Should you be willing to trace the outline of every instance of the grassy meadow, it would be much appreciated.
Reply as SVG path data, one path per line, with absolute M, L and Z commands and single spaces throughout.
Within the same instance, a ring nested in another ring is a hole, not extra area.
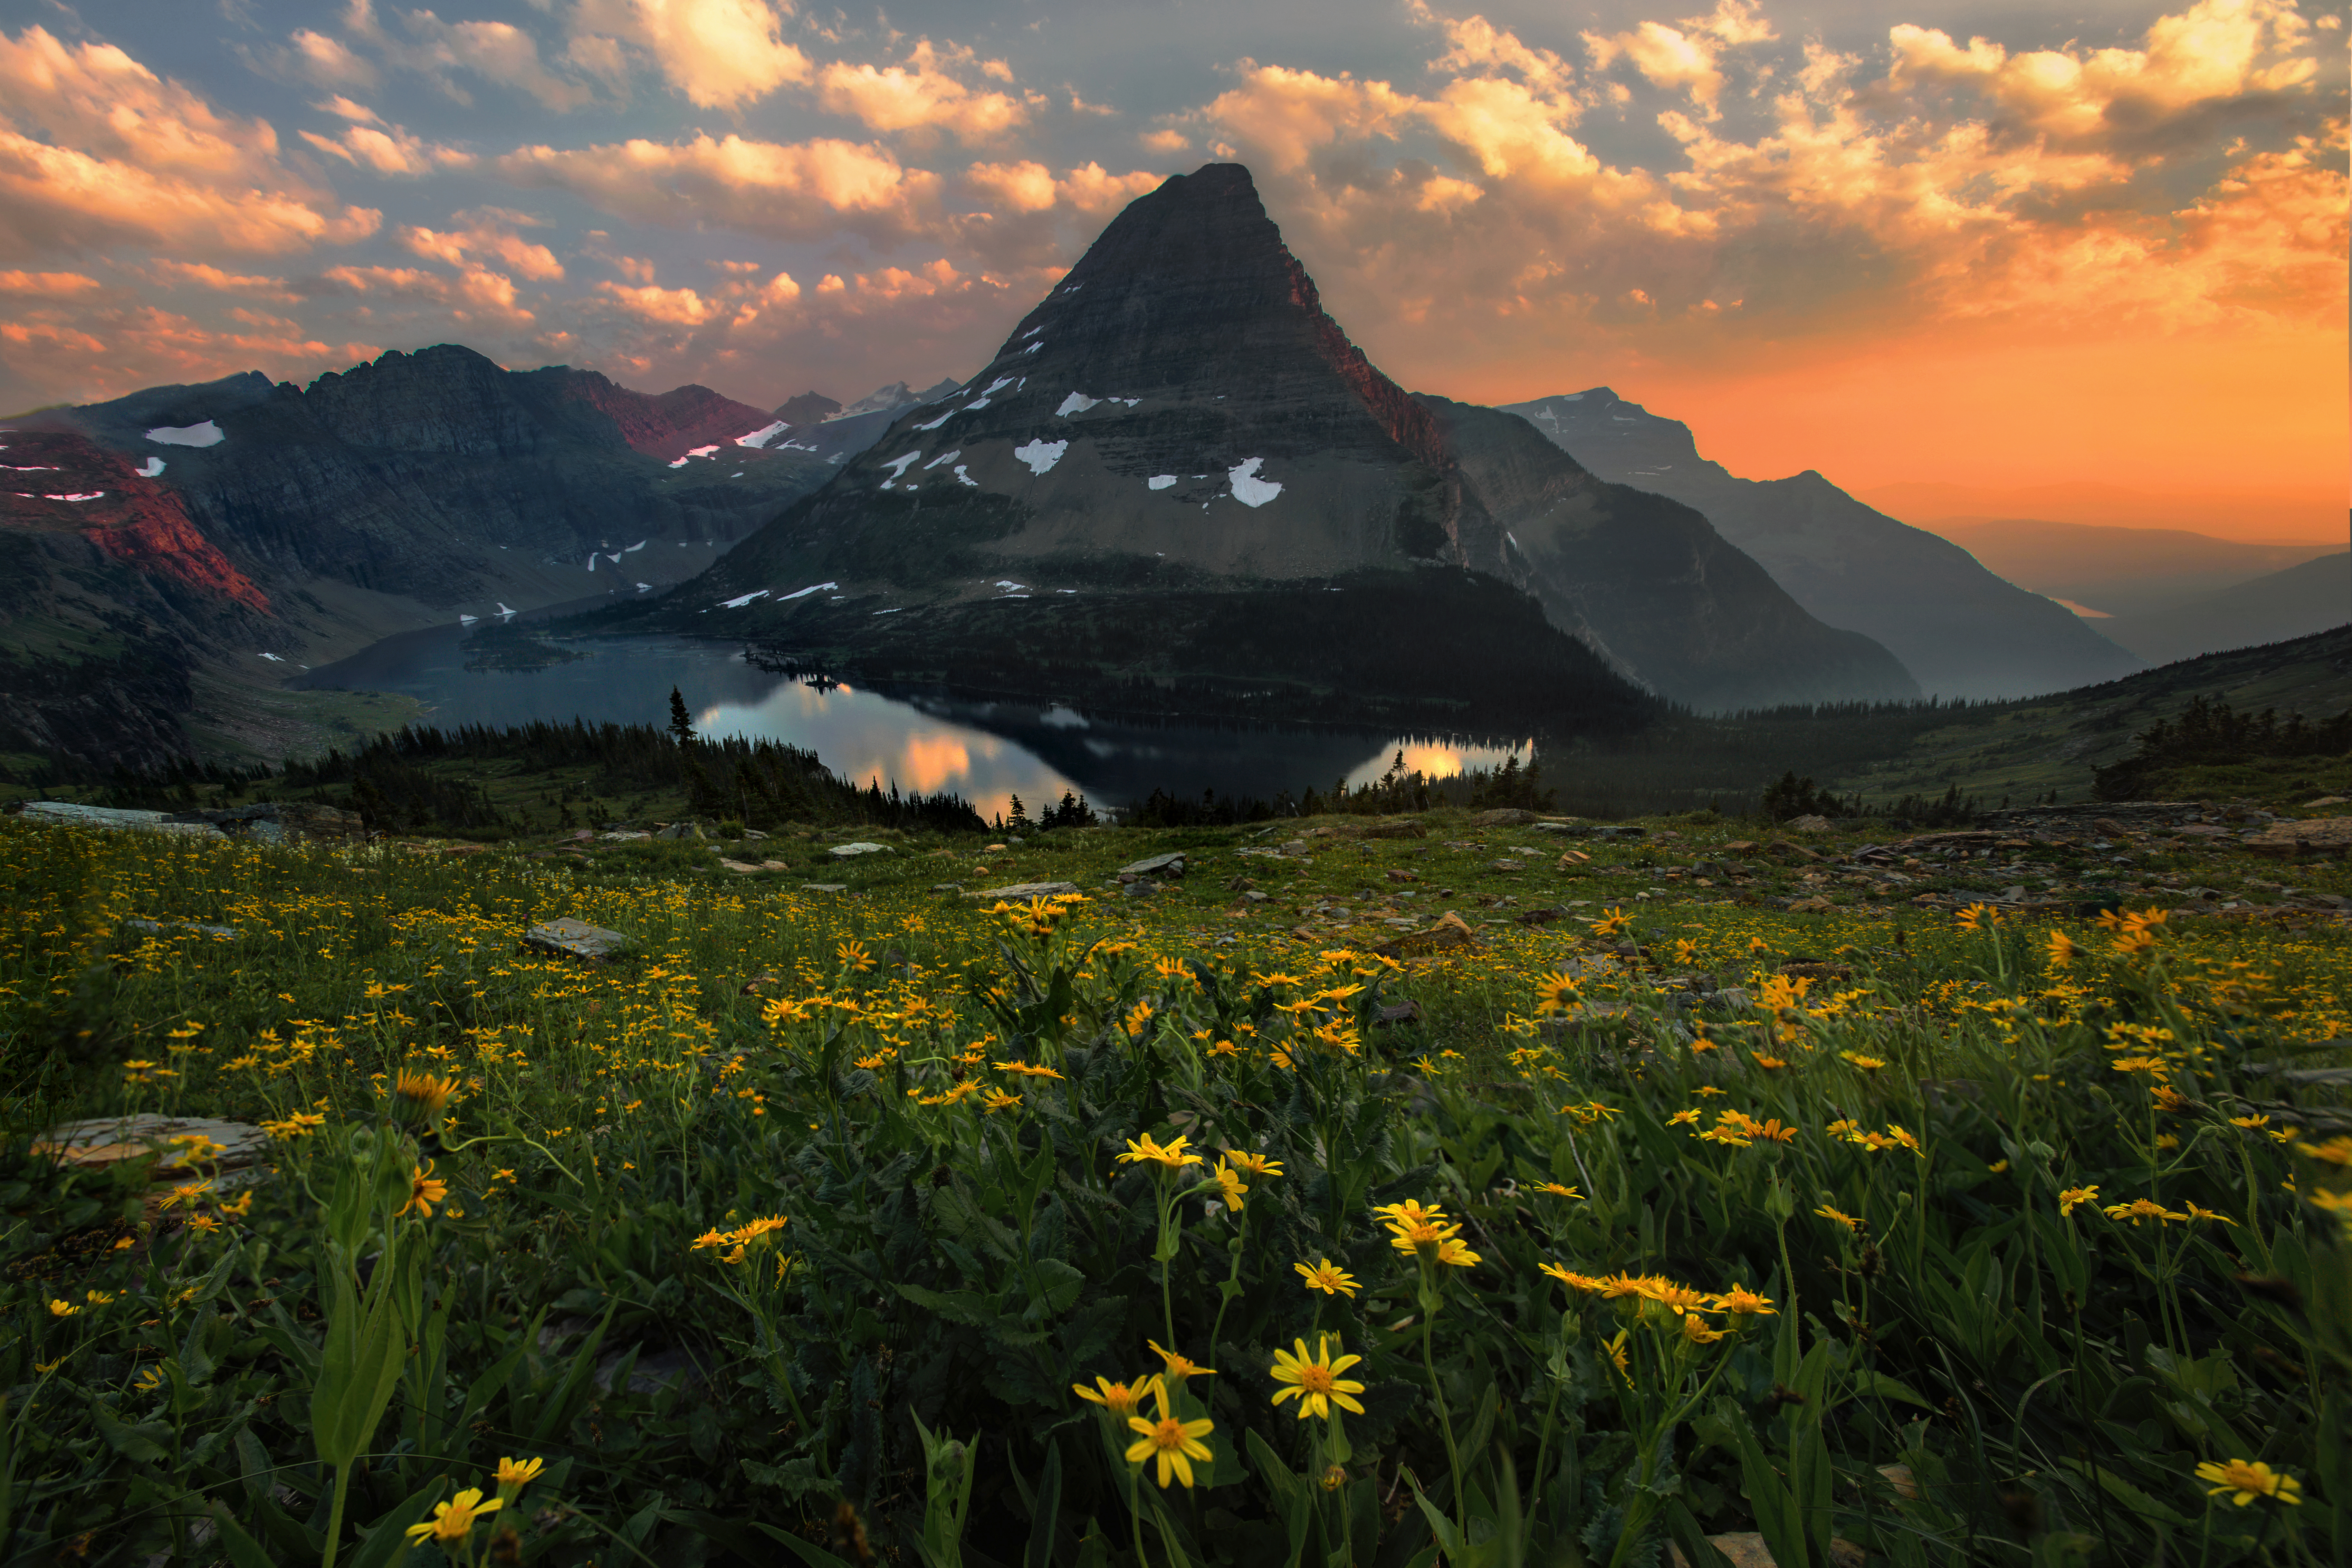
M 792 830 L 717 847 L 691 840 L 271 847 L 1 822 L 0 1048 L 7 1053 L 0 1396 L 0 1563 L 970 1565 L 1711 1564 L 1745 1534 L 1786 1564 L 2347 1563 L 2352 1551 L 2352 930 L 2286 897 L 2282 868 L 2206 841 L 2157 839 L 2127 873 L 2065 843 L 2014 852 L 2064 899 L 2043 913 L 1953 909 L 1982 884 L 1969 865 L 1927 863 L 1896 892 L 1752 821 L 1654 819 L 1640 841 L 1561 835 L 1446 811 L 1192 830 L 1061 829 L 1013 842 L 896 829 Z M 268 1176 L 146 1196 L 159 1163 L 205 1172 L 202 1146 L 99 1170 L 60 1162 L 40 1138 L 56 1122 L 132 1110 L 231 1118 L 268 1129 Z M 529 926 L 564 914 L 626 934 L 625 952 L 593 963 L 525 947 Z M 1114 869 L 1174 849 L 1188 873 L 1134 897 Z M 1071 881 L 1077 898 L 996 901 L 961 889 Z M 2189 881 L 2228 888 L 2234 909 L 2173 915 Z M 2352 894 L 2336 861 L 2292 868 L 2303 889 Z M 845 860 L 825 851 L 853 836 L 889 848 Z

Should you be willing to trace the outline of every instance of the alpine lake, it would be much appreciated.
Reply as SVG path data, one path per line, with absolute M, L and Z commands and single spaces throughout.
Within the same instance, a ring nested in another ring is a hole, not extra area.
M 445 729 L 548 721 L 666 725 L 672 689 L 681 693 L 699 735 L 767 741 L 814 752 L 834 773 L 862 786 L 960 795 L 988 818 L 1009 812 L 1015 795 L 1033 813 L 1073 792 L 1100 809 L 1139 802 L 1157 789 L 1180 797 L 1206 793 L 1267 799 L 1345 779 L 1351 787 L 1377 780 L 1402 752 L 1406 768 L 1435 778 L 1532 755 L 1527 741 L 1401 735 L 1363 728 L 1171 721 L 1084 713 L 1065 706 L 973 700 L 940 691 L 870 689 L 771 671 L 752 663 L 738 644 L 665 636 L 568 641 L 553 645 L 558 660 L 528 668 L 496 668 L 466 645 L 478 625 L 446 625 L 395 634 L 342 660 L 309 670 L 289 684 L 302 689 L 373 690 L 411 696 L 429 708 L 421 721 Z

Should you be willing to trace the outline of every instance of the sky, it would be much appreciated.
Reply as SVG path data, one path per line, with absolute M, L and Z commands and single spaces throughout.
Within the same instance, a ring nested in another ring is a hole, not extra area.
M 1336 319 L 1407 388 L 1496 404 L 1602 385 L 1695 428 L 1703 452 L 1748 478 L 1818 469 L 1851 489 L 1924 484 L 1985 495 L 2103 485 L 2150 497 L 2148 517 L 2247 538 L 2342 540 L 2347 520 L 2347 34 L 2337 12 L 2281 0 L 2028 4 L 2016 0 L 941 0 L 857 10 L 780 0 L 0 0 L 0 410 L 85 400 L 254 369 L 298 383 L 387 351 L 458 341 L 514 367 L 570 363 L 651 392 L 694 381 L 765 408 L 812 387 L 846 402 L 887 383 L 971 374 L 1127 201 L 1209 161 L 1242 161 Z

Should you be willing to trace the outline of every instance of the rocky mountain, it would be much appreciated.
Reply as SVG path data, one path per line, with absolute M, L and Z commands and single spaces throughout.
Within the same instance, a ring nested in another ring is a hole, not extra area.
M 1762 565 L 1796 601 L 1824 623 L 1866 635 L 1895 653 L 1929 693 L 1975 699 L 2035 694 L 2109 679 L 2143 667 L 2139 658 L 2085 625 L 2065 606 L 2002 579 L 1954 542 L 1874 510 L 1812 469 L 1774 481 L 1741 479 L 1699 455 L 1690 428 L 1600 388 L 1506 405 L 1601 477 L 1677 500 L 1702 512 L 1721 534 Z
M 28 575 L 13 584 L 0 640 L 0 690 L 36 690 L 68 677 L 23 661 L 121 661 L 186 682 L 211 667 L 256 686 L 406 626 L 667 585 L 835 470 L 813 453 L 762 449 L 759 437 L 783 428 L 772 415 L 696 385 L 648 395 L 567 366 L 511 373 L 467 348 L 443 345 L 323 375 L 306 389 L 248 374 L 199 385 L 155 387 L 112 402 L 19 416 L 0 436 L 18 484 L 0 491 L 0 532 Z M 134 726 L 27 721 L 19 703 L 0 708 L 0 749 L 56 750 L 109 759 L 131 731 L 144 749 L 185 750 L 184 693 L 154 700 Z
M 2098 624 L 2112 638 L 2153 662 L 2163 663 L 2221 651 L 2277 642 L 2337 627 L 2352 621 L 2352 552 L 2339 551 L 2283 570 L 2181 601 L 2157 611 L 2112 617 Z
M 1047 681 L 1067 694 L 1256 691 L 1294 712 L 1409 693 L 1430 712 L 1574 723 L 1581 713 L 1631 713 L 1634 689 L 1710 709 L 1801 700 L 1906 696 L 1917 689 L 1896 658 L 1864 637 L 1823 626 L 1689 507 L 1597 479 L 1520 419 L 1404 393 L 1349 342 L 1237 164 L 1213 164 L 1171 180 L 1124 209 L 1052 291 L 1017 323 L 987 368 L 945 398 L 898 413 L 882 438 L 688 586 L 621 621 L 759 639 L 809 662 L 911 679 Z

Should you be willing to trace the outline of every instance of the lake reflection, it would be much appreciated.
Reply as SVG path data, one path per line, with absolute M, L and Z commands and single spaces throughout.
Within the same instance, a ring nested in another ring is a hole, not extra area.
M 731 646 L 669 637 L 569 643 L 590 657 L 535 672 L 465 670 L 462 627 L 436 627 L 398 635 L 301 679 L 303 687 L 390 690 L 415 697 L 433 706 L 426 721 L 444 728 L 546 721 L 667 724 L 670 689 L 678 689 L 703 735 L 769 740 L 814 752 L 833 772 L 861 784 L 961 795 L 987 817 L 1005 812 L 1017 794 L 1034 815 L 1067 789 L 1100 806 L 1133 803 L 1157 789 L 1196 797 L 1206 792 L 1262 797 L 1374 781 L 1402 749 L 1408 767 L 1436 776 L 1498 763 L 1516 748 L 1398 737 L 1379 731 L 1295 727 L 1248 727 L 1102 719 L 1059 707 L 962 700 L 934 692 L 881 692 L 842 685 L 823 689 L 753 667 Z

